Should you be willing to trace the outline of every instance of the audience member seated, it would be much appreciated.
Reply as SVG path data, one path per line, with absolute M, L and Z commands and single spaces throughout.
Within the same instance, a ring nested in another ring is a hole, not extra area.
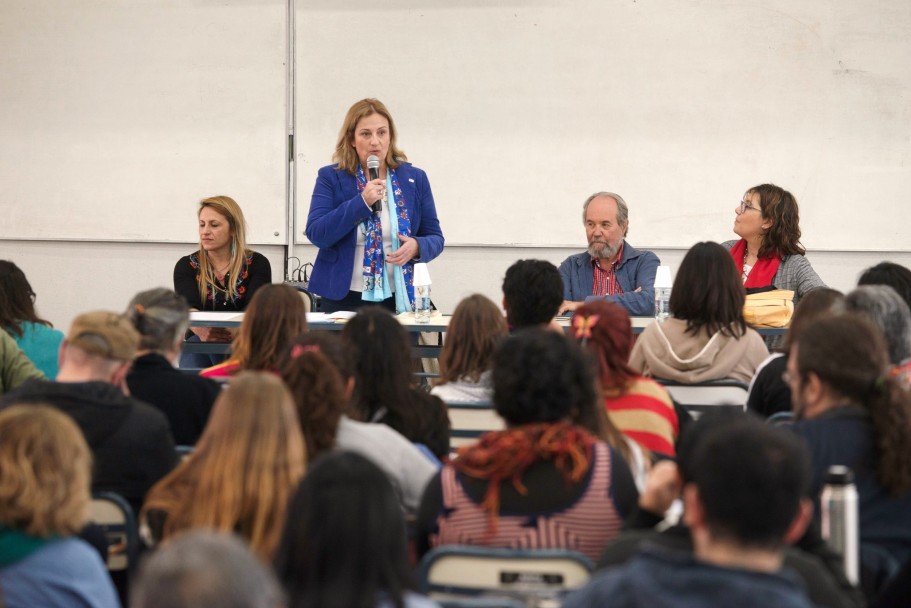
M 475 444 L 459 449 L 458 458 L 447 464 L 426 488 L 417 523 L 417 543 L 420 554 L 439 545 L 466 544 L 514 548 L 559 548 L 577 550 L 595 560 L 605 545 L 618 533 L 624 519 L 636 504 L 638 493 L 628 467 L 618 453 L 587 430 L 569 421 L 582 412 L 604 412 L 598 397 L 592 366 L 583 352 L 568 339 L 553 332 L 528 329 L 517 333 L 498 347 L 493 360 L 494 407 L 507 423 L 507 430 L 488 432 Z
M 831 465 L 844 465 L 853 469 L 859 498 L 859 529 L 861 546 L 862 576 L 865 590 L 872 592 L 903 562 L 911 557 L 911 397 L 888 372 L 890 365 L 886 343 L 879 328 L 862 316 L 847 314 L 819 319 L 804 329 L 792 345 L 787 370 L 796 418 L 800 420 L 794 428 L 808 443 L 812 457 L 814 493 L 821 491 L 825 473 Z M 893 559 L 871 559 L 875 554 L 888 554 Z
M 62 332 L 54 328 L 50 322 L 38 316 L 34 306 L 36 295 L 22 271 L 12 261 L 0 260 L 0 329 L 6 330 L 14 339 L 19 347 L 48 380 L 55 380 L 58 369 L 58 357 L 59 349 L 64 337 Z
M 681 522 L 665 527 L 655 527 L 665 519 L 666 513 L 680 496 L 681 488 L 693 478 L 694 454 L 699 448 L 703 439 L 711 433 L 742 427 L 762 428 L 762 423 L 753 418 L 723 411 L 704 415 L 682 435 L 679 443 L 676 464 L 671 461 L 661 461 L 653 468 L 647 485 L 639 498 L 639 508 L 625 523 L 624 530 L 605 550 L 597 564 L 600 569 L 624 564 L 637 555 L 646 546 L 689 554 L 693 553 L 693 541 L 688 526 Z M 783 567 L 794 571 L 803 581 L 813 602 L 818 605 L 833 608 L 850 608 L 864 605 L 863 595 L 848 582 L 844 574 L 840 557 L 830 550 L 817 534 L 805 535 L 798 546 L 795 533 L 784 540 L 790 545 L 784 549 Z M 750 461 L 739 465 L 749 470 Z M 760 435 L 768 434 L 760 429 Z M 753 511 L 753 516 L 762 516 Z
M 133 591 L 130 604 L 131 608 L 283 608 L 285 604 L 281 588 L 270 568 L 257 559 L 237 537 L 209 532 L 195 532 L 182 535 L 150 556 L 142 565 L 138 582 Z
M 799 537 L 811 519 L 812 507 L 806 498 L 810 477 L 809 464 L 805 448 L 785 431 L 742 417 L 737 422 L 710 430 L 694 449 L 682 488 L 685 521 L 691 535 L 693 552 L 671 551 L 657 547 L 645 547 L 626 564 L 608 569 L 597 575 L 581 590 L 565 600 L 564 606 L 568 608 L 611 605 L 619 608 L 655 606 L 676 607 L 708 606 L 769 607 L 811 607 L 800 582 L 792 572 L 781 569 L 787 540 Z M 669 461 L 659 466 L 673 467 Z
M 49 406 L 11 406 L 0 413 L 0 561 L 0 604 L 8 608 L 69 608 L 76 606 L 99 608 L 120 608 L 117 595 L 103 562 L 96 550 L 76 537 L 86 522 L 90 497 L 90 451 L 80 431 L 69 417 Z
M 345 414 L 354 384 L 346 351 L 335 332 L 311 332 L 298 337 L 283 358 L 280 367 L 281 376 L 290 390 L 295 403 L 308 454 L 308 462 L 315 462 L 318 457 L 337 449 L 357 452 L 371 460 L 387 474 L 405 510 L 410 513 L 416 512 L 424 489 L 437 468 L 416 446 L 386 424 L 354 421 Z
M 216 196 L 202 200 L 198 211 L 199 247 L 197 251 L 181 258 L 174 267 L 174 290 L 188 301 L 193 311 L 243 312 L 259 288 L 271 282 L 271 265 L 266 257 L 247 248 L 245 239 L 246 225 L 242 210 L 232 198 L 225 196 Z M 231 329 L 216 327 L 192 327 L 188 336 L 188 341 L 217 342 L 230 342 L 234 336 Z M 205 368 L 221 361 L 224 356 L 198 353 L 182 355 L 180 367 Z
M 473 293 L 458 304 L 449 322 L 439 360 L 441 377 L 439 383 L 430 391 L 445 402 L 472 403 L 490 403 L 492 395 L 491 362 L 494 350 L 501 339 L 508 335 L 508 328 L 504 317 L 499 308 L 485 296 Z
M 558 270 L 551 262 L 540 260 L 519 260 L 507 269 L 502 286 L 503 296 L 503 307 L 506 312 L 507 321 L 511 331 L 529 327 L 540 328 L 549 326 L 559 333 L 564 332 L 554 321 L 563 299 L 563 283 Z
M 124 395 L 125 379 L 141 338 L 127 319 L 113 312 L 97 311 L 81 314 L 74 319 L 67 337 L 61 348 L 60 369 L 56 381 L 30 380 L 0 399 L 0 409 L 12 403 L 49 404 L 70 415 L 81 429 L 93 454 L 92 491 L 113 491 L 121 495 L 137 512 L 148 489 L 173 468 L 177 459 L 168 421 L 162 413 L 150 405 Z
M 908 305 L 892 287 L 884 285 L 859 286 L 845 297 L 845 310 L 864 315 L 881 329 L 886 340 L 889 357 L 892 367 L 890 372 L 906 390 L 911 388 L 911 312 Z
M 448 456 L 450 425 L 446 408 L 441 400 L 416 387 L 411 365 L 411 346 L 407 332 L 388 310 L 377 306 L 368 306 L 361 309 L 345 326 L 342 332 L 342 339 L 352 358 L 355 381 L 349 409 L 355 419 L 366 422 L 380 422 L 388 425 L 414 443 L 425 445 L 440 461 Z
M 343 451 L 326 455 L 313 465 L 294 495 L 274 565 L 276 572 L 287 593 L 289 608 L 302 608 L 322 606 L 342 606 L 356 608 L 430 608 L 438 605 L 417 593 L 407 555 L 405 522 L 393 489 L 383 472 L 370 460 L 358 454 Z
M 227 360 L 200 372 L 201 376 L 212 378 L 228 378 L 243 370 L 276 371 L 278 356 L 295 337 L 307 330 L 307 318 L 308 306 L 302 297 L 300 292 L 285 284 L 270 284 L 262 287 L 252 299 L 247 308 L 237 337 L 232 346 L 232 356 Z
M 885 261 L 865 270 L 861 275 L 858 281 L 858 286 L 871 285 L 887 285 L 893 288 L 911 308 L 911 270 L 903 266 L 892 262 Z
M 841 307 L 844 297 L 841 292 L 828 288 L 821 288 L 812 291 L 805 296 L 796 307 L 789 326 L 781 352 L 774 352 L 760 365 L 750 384 L 747 405 L 749 410 L 767 419 L 778 412 L 791 412 L 791 389 L 782 377 L 786 370 L 790 347 L 796 340 L 803 328 L 822 316 L 829 314 Z
M 196 443 L 206 424 L 214 402 L 222 386 L 211 379 L 181 373 L 174 366 L 178 361 L 189 319 L 187 302 L 183 297 L 168 289 L 157 288 L 137 294 L 130 303 L 125 314 L 141 337 L 140 348 L 126 379 L 131 395 L 154 406 L 163 412 L 169 421 L 175 441 L 178 445 L 192 445 Z
M 671 397 L 661 385 L 636 373 L 628 364 L 629 357 L 634 341 L 629 314 L 622 307 L 607 301 L 593 301 L 577 308 L 573 317 L 571 333 L 597 364 L 597 373 L 607 412 L 614 425 L 627 436 L 638 442 L 645 449 L 672 458 L 675 454 L 675 445 L 679 432 L 679 421 Z
M 673 317 L 647 326 L 633 348 L 630 358 L 630 368 L 643 375 L 689 384 L 725 378 L 749 382 L 759 364 L 769 356 L 761 335 L 746 326 L 743 316 L 745 293 L 733 261 L 725 249 L 716 243 L 702 242 L 693 246 L 684 257 L 674 281 L 669 307 Z
M 619 195 L 608 192 L 598 192 L 588 197 L 583 206 L 583 218 L 588 244 L 587 252 L 570 256 L 561 264 L 559 270 L 564 286 L 564 295 L 560 310 L 572 312 L 582 304 L 597 299 L 603 299 L 620 305 L 632 315 L 649 316 L 654 312 L 654 286 L 656 271 L 660 262 L 655 253 L 637 250 L 625 240 L 629 226 L 627 203 Z
M 0 395 L 16 388 L 31 379 L 43 379 L 44 375 L 38 370 L 27 356 L 17 345 L 15 341 L 6 331 L 0 330 Z
M 188 530 L 207 529 L 237 533 L 248 542 L 253 552 L 265 561 L 271 560 L 283 526 L 288 499 L 302 476 L 306 465 L 306 453 L 291 395 L 279 379 L 267 372 L 243 372 L 236 377 L 217 399 L 209 422 L 194 451 L 170 474 L 153 487 L 148 495 L 141 515 L 144 537 L 153 544 Z

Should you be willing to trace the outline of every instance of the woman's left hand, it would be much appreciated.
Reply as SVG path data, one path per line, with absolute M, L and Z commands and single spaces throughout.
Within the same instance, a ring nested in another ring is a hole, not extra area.
M 395 265 L 401 266 L 415 258 L 419 257 L 419 245 L 416 239 L 399 233 L 398 237 L 401 243 L 399 248 L 386 256 L 386 261 Z

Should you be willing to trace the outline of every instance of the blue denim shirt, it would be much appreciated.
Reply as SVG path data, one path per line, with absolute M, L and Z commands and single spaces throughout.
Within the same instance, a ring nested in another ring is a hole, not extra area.
M 656 270 L 660 263 L 659 259 L 653 252 L 637 250 L 624 240 L 622 260 L 617 269 L 616 276 L 623 293 L 611 296 L 592 296 L 593 286 L 593 272 L 590 255 L 586 252 L 570 256 L 560 265 L 559 270 L 564 286 L 564 301 L 585 301 L 601 299 L 617 303 L 627 309 L 631 316 L 653 316 L 655 308 L 654 299 L 654 285 Z

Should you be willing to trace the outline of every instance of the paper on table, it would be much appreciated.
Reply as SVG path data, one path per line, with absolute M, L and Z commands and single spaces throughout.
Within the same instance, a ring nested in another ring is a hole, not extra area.
M 329 313 L 311 312 L 307 313 L 307 318 L 308 322 L 332 322 L 348 320 L 356 316 L 356 312 L 350 311 L 336 311 L 338 312 Z
M 189 314 L 192 321 L 220 321 L 224 322 L 229 321 L 241 321 L 243 318 L 243 313 L 231 312 L 218 312 L 198 311 L 194 311 Z

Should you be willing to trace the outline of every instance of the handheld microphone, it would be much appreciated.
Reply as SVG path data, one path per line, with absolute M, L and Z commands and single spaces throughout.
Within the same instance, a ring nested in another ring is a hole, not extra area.
M 370 155 L 367 159 L 367 165 L 370 178 L 371 181 L 379 178 L 379 161 L 378 157 L 374 155 Z M 372 207 L 374 213 L 379 214 L 382 209 L 382 200 L 380 199 L 375 202 Z

